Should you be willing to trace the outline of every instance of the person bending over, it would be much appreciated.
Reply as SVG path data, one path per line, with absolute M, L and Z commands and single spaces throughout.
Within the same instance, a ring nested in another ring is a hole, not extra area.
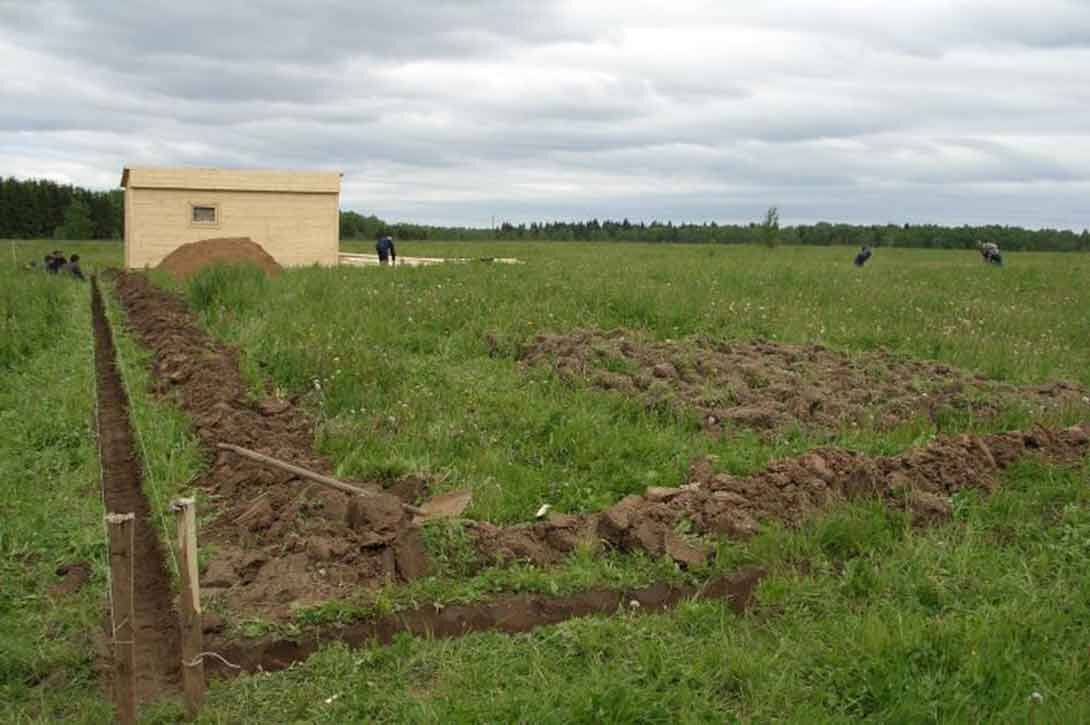
M 380 264 L 385 265 L 391 262 L 396 263 L 396 250 L 392 238 L 388 235 L 381 235 L 376 244 L 376 251 L 378 255 Z

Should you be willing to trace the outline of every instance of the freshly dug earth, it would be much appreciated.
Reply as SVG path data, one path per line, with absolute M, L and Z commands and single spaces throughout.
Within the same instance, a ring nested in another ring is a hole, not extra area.
M 509 595 L 479 603 L 438 607 L 427 604 L 416 609 L 379 618 L 355 622 L 345 627 L 335 626 L 306 631 L 305 636 L 288 638 L 272 635 L 249 641 L 211 641 L 210 645 L 244 672 L 280 670 L 311 656 L 324 642 L 335 641 L 358 647 L 377 643 L 389 644 L 397 634 L 407 633 L 434 638 L 454 638 L 474 632 L 497 631 L 511 634 L 529 631 L 537 627 L 596 614 L 610 615 L 623 612 L 635 615 L 665 611 L 691 599 L 724 601 L 738 614 L 750 608 L 755 587 L 765 573 L 761 569 L 751 568 L 705 582 L 701 586 L 658 583 L 637 590 L 588 590 L 565 596 L 550 596 L 534 594 Z M 239 670 L 229 670 L 217 661 L 208 661 L 211 671 L 224 675 L 238 674 Z
M 276 275 L 283 269 L 263 248 L 248 237 L 240 238 L 215 238 L 185 244 L 179 247 L 160 262 L 158 269 L 167 270 L 174 278 L 185 281 L 206 267 L 215 264 L 248 264 L 255 265 L 269 275 Z
M 940 438 L 923 447 L 910 449 L 899 456 L 874 458 L 840 448 L 821 448 L 799 457 L 777 461 L 753 476 L 739 477 L 714 472 L 710 461 L 700 459 L 691 466 L 687 482 L 679 488 L 648 488 L 643 496 L 630 495 L 600 514 L 581 516 L 554 514 L 545 522 L 502 529 L 483 523 L 471 524 L 481 549 L 493 560 L 528 559 L 543 564 L 559 561 L 578 545 L 592 546 L 601 541 L 623 550 L 642 550 L 657 555 L 668 555 L 684 567 L 705 561 L 710 551 L 700 539 L 681 536 L 677 531 L 686 523 L 694 534 L 744 538 L 756 533 L 761 522 L 777 521 L 795 526 L 837 502 L 861 498 L 875 499 L 911 513 L 918 524 L 944 519 L 950 512 L 950 495 L 963 488 L 994 489 L 1000 472 L 1026 456 L 1056 464 L 1080 464 L 1090 450 L 1090 428 L 1077 426 L 1062 430 L 1039 429 L 979 436 L 968 435 Z
M 525 366 L 545 364 L 566 379 L 638 398 L 649 407 L 663 407 L 698 415 L 704 428 L 714 432 L 728 426 L 772 433 L 795 425 L 812 430 L 835 431 L 851 426 L 889 429 L 921 415 L 936 419 L 945 413 L 962 412 L 978 418 L 992 417 L 1010 406 L 1028 406 L 1033 413 L 1066 409 L 1090 410 L 1090 393 L 1075 384 L 1060 382 L 1037 386 L 1018 386 L 992 381 L 939 363 L 909 360 L 884 351 L 849 356 L 818 345 L 796 346 L 763 341 L 720 343 L 705 340 L 651 342 L 630 331 L 578 330 L 571 334 L 539 334 L 521 353 Z
M 198 483 L 216 504 L 218 517 L 200 533 L 211 557 L 201 582 L 207 595 L 222 602 L 233 615 L 254 614 L 275 618 L 289 615 L 292 607 L 346 596 L 359 587 L 417 576 L 428 570 L 420 536 L 389 491 L 354 513 L 355 527 L 347 526 L 347 497 L 214 448 L 217 442 L 235 443 L 328 474 L 330 463 L 312 454 L 313 423 L 288 400 L 247 401 L 239 372 L 237 351 L 217 343 L 202 331 L 180 297 L 155 287 L 140 273 L 120 273 L 116 279 L 117 291 L 139 340 L 154 352 L 153 374 L 161 393 L 175 396 L 190 417 L 213 462 Z M 502 528 L 483 522 L 464 522 L 485 564 L 525 560 L 544 565 L 560 562 L 576 548 L 605 546 L 669 556 L 684 567 L 706 562 L 710 550 L 702 536 L 748 537 L 763 521 L 803 522 L 831 503 L 861 496 L 876 497 L 927 521 L 946 514 L 949 494 L 963 487 L 995 487 L 1000 472 L 1025 455 L 1056 463 L 1075 463 L 1084 459 L 1090 438 L 1084 428 L 942 438 L 896 457 L 872 458 L 840 448 L 823 448 L 800 457 L 776 462 L 760 473 L 742 478 L 714 473 L 708 461 L 697 461 L 681 488 L 649 488 L 643 496 L 629 496 L 601 513 L 582 515 L 555 514 L 532 524 Z M 399 486 L 417 496 L 418 484 Z
M 117 364 L 115 347 L 96 280 L 92 279 L 92 311 L 97 403 L 97 436 L 102 472 L 102 491 L 107 513 L 134 513 L 132 556 L 133 560 L 135 693 L 137 702 L 147 702 L 162 694 L 177 690 L 180 679 L 180 644 L 177 620 L 173 612 L 171 585 L 155 523 L 142 487 L 143 471 L 129 415 L 129 403 Z M 69 590 L 74 591 L 91 572 L 87 564 L 76 564 L 66 569 Z
M 156 287 L 143 274 L 119 272 L 114 286 L 127 314 L 127 322 L 143 345 L 155 352 L 151 370 L 159 393 L 173 397 L 190 417 L 211 464 L 196 484 L 214 502 L 216 518 L 200 532 L 202 551 L 211 554 L 201 581 L 204 597 L 222 602 L 232 612 L 277 617 L 290 613 L 291 606 L 333 599 L 359 586 L 376 586 L 392 578 L 409 578 L 427 571 L 422 541 L 400 506 L 401 500 L 372 483 L 356 483 L 377 493 L 360 508 L 358 529 L 347 526 L 348 496 L 216 449 L 217 442 L 239 445 L 329 475 L 332 466 L 312 452 L 313 422 L 289 400 L 249 401 L 239 371 L 237 351 L 219 344 L 202 330 L 179 296 Z M 402 484 L 399 490 L 419 492 L 419 485 Z

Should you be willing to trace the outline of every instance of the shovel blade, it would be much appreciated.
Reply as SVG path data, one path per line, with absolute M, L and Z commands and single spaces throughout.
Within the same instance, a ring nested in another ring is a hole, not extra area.
M 461 516 L 472 500 L 472 492 L 468 490 L 457 490 L 438 495 L 425 502 L 420 506 L 422 514 L 416 517 L 417 521 L 441 518 L 453 518 Z

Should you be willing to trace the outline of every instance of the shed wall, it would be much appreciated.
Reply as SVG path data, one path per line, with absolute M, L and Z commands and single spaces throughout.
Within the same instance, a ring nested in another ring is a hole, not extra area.
M 260 244 L 281 266 L 336 265 L 338 261 L 339 229 L 339 199 L 337 193 L 308 193 L 180 190 L 178 189 L 126 188 L 126 265 L 131 268 L 154 266 L 182 244 L 217 237 L 249 237 Z M 218 224 L 191 224 L 191 205 L 214 205 L 218 207 Z

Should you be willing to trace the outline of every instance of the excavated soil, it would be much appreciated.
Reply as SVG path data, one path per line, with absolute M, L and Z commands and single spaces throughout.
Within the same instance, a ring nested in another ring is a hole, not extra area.
M 651 342 L 628 330 L 599 331 L 591 329 L 565 335 L 541 334 L 522 350 L 524 365 L 547 365 L 565 379 L 635 397 L 649 407 L 665 407 L 698 416 L 704 428 L 715 433 L 725 427 L 745 428 L 770 433 L 797 425 L 810 430 L 836 431 L 852 426 L 888 429 L 922 415 L 934 419 L 947 412 L 962 412 L 978 418 L 990 418 L 1012 405 L 1028 406 L 1035 413 L 1067 409 L 1090 409 L 1090 392 L 1066 381 L 1037 386 L 1017 386 L 989 380 L 939 363 L 908 360 L 885 351 L 850 356 L 818 345 L 796 346 L 763 341 L 721 343 L 704 340 Z
M 116 352 L 96 281 L 92 280 L 92 308 L 97 396 L 97 434 L 102 471 L 102 487 L 106 510 L 111 513 L 135 513 L 135 525 L 133 534 L 134 588 L 135 694 L 138 702 L 150 701 L 161 694 L 178 690 L 180 678 L 180 645 L 177 619 L 173 612 L 170 580 L 150 509 L 142 488 L 142 467 L 129 417 L 129 404 L 116 362 Z M 78 564 L 69 571 L 78 571 Z M 90 573 L 87 567 L 83 579 Z
M 421 539 L 401 507 L 401 499 L 372 483 L 356 482 L 357 486 L 377 492 L 373 498 L 364 499 L 354 528 L 347 525 L 348 496 L 215 448 L 221 442 L 242 446 L 330 476 L 331 465 L 312 451 L 314 423 L 288 399 L 249 400 L 240 374 L 237 351 L 219 344 L 203 331 L 180 297 L 155 286 L 143 274 L 120 272 L 115 278 L 115 290 L 127 314 L 127 322 L 142 344 L 154 352 L 152 371 L 157 393 L 172 397 L 189 416 L 211 465 L 196 483 L 214 503 L 217 517 L 200 531 L 202 551 L 210 555 L 201 581 L 203 597 L 232 611 L 275 617 L 288 615 L 292 607 L 329 600 L 361 586 L 377 586 L 391 579 L 409 579 L 428 570 Z M 419 481 L 404 481 L 393 488 L 411 497 L 420 491 Z
M 709 581 L 700 586 L 672 586 L 660 583 L 638 590 L 587 590 L 569 596 L 513 595 L 473 605 L 427 606 L 378 619 L 356 622 L 348 626 L 308 632 L 306 636 L 288 639 L 270 635 L 258 640 L 210 643 L 230 662 L 238 666 L 239 670 L 228 669 L 221 662 L 208 660 L 207 668 L 222 675 L 283 669 L 310 656 L 325 642 L 336 641 L 356 647 L 374 644 L 389 644 L 397 634 L 406 633 L 433 638 L 454 638 L 474 632 L 497 631 L 512 634 L 526 632 L 537 627 L 597 614 L 641 614 L 665 611 L 687 600 L 723 600 L 737 613 L 743 613 L 751 605 L 754 589 L 764 573 L 758 569 L 749 569 Z
M 154 352 L 153 375 L 162 394 L 173 396 L 190 416 L 212 463 L 198 484 L 215 504 L 218 517 L 201 531 L 202 546 L 211 558 L 202 578 L 204 595 L 234 614 L 289 615 L 294 606 L 346 596 L 359 587 L 418 576 L 428 571 L 420 535 L 390 492 L 366 500 L 347 525 L 347 497 L 214 448 L 218 442 L 234 443 L 328 474 L 331 465 L 312 453 L 313 424 L 290 400 L 247 400 L 239 372 L 237 351 L 218 344 L 202 331 L 180 297 L 155 287 L 142 274 L 120 273 L 115 280 L 117 291 L 139 340 Z M 951 493 L 966 487 L 993 488 L 1005 468 L 1026 455 L 1054 463 L 1078 463 L 1086 457 L 1089 438 L 1083 426 L 1061 430 L 1038 429 L 992 435 L 944 437 L 894 457 L 868 457 L 842 448 L 822 448 L 799 457 L 778 461 L 750 477 L 716 474 L 707 460 L 694 462 L 684 486 L 648 489 L 643 496 L 631 495 L 601 513 L 582 515 L 554 514 L 532 524 L 502 528 L 483 522 L 463 521 L 486 564 L 522 560 L 544 565 L 560 562 L 577 547 L 609 547 L 670 557 L 685 568 L 706 562 L 711 550 L 703 536 L 747 537 L 763 522 L 801 523 L 832 503 L 860 497 L 876 498 L 913 514 L 921 524 L 947 515 Z M 840 365 L 846 376 L 858 363 L 821 349 L 769 347 L 773 355 L 795 354 Z M 879 356 L 892 369 L 940 370 Z M 1042 401 L 1068 398 L 1068 387 L 1056 387 L 1057 393 L 1037 392 Z M 601 336 L 623 350 L 624 336 Z M 416 482 L 402 487 L 413 496 L 420 494 Z
M 530 560 L 543 565 L 559 561 L 579 545 L 594 546 L 601 542 L 618 549 L 645 551 L 657 556 L 668 555 L 684 567 L 705 562 L 711 550 L 700 538 L 680 534 L 678 530 L 737 539 L 752 536 L 765 521 L 798 525 L 836 502 L 862 498 L 876 499 L 910 513 L 919 525 L 944 519 L 950 512 L 950 495 L 963 488 L 993 489 L 998 484 L 1000 472 L 1027 456 L 1055 464 L 1081 464 L 1090 449 L 1088 427 L 1074 426 L 1060 431 L 1041 428 L 1023 432 L 945 437 L 893 457 L 871 457 L 837 447 L 820 448 L 802 456 L 777 461 L 752 476 L 740 477 L 714 472 L 710 460 L 694 461 L 685 484 L 676 488 L 651 487 L 642 495 L 630 495 L 601 513 L 590 515 L 551 514 L 546 521 L 501 529 L 480 521 L 469 524 L 483 553 L 492 561 Z
M 248 264 L 255 265 L 269 275 L 278 274 L 283 268 L 265 251 L 263 247 L 247 237 L 240 238 L 215 238 L 184 244 L 176 249 L 159 263 L 158 269 L 167 271 L 178 280 L 186 280 L 208 266 L 215 264 Z

